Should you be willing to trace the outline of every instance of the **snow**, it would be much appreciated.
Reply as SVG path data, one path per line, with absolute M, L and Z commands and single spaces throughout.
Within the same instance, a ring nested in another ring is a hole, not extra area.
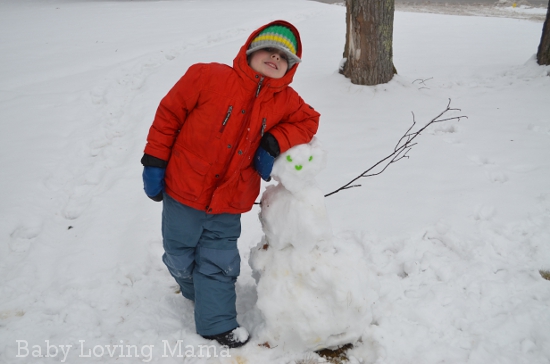
M 235 341 L 244 342 L 248 339 L 249 335 L 248 331 L 243 327 L 238 327 L 237 329 L 233 330 L 233 336 L 235 340 Z
M 263 346 L 265 320 L 258 305 L 261 283 L 256 284 L 248 260 L 264 236 L 257 207 L 243 216 L 243 233 L 239 243 L 243 264 L 237 286 L 239 322 L 251 333 L 251 341 L 241 349 L 211 351 L 209 359 L 198 349 L 211 343 L 195 334 L 192 304 L 181 297 L 161 260 L 160 205 L 147 199 L 142 190 L 140 160 L 147 132 L 159 101 L 193 62 L 231 62 L 250 32 L 273 19 L 285 19 L 296 25 L 302 36 L 305 54 L 292 86 L 323 115 L 317 137 L 328 155 L 327 167 L 315 176 L 319 189 L 328 194 L 389 154 L 415 117 L 419 128 L 450 105 L 469 118 L 437 124 L 425 130 L 407 158 L 391 166 L 382 175 L 360 180 L 362 186 L 334 194 L 324 201 L 334 240 L 348 243 L 349 261 L 353 267 L 358 246 L 377 295 L 360 340 L 348 353 L 351 363 L 550 363 L 550 282 L 542 279 L 538 270 L 550 270 L 550 67 L 538 66 L 534 59 L 543 23 L 519 19 L 396 12 L 394 30 L 394 62 L 399 73 L 389 84 L 368 87 L 354 85 L 337 73 L 344 45 L 345 7 L 308 1 L 220 0 L 186 1 L 127 1 L 1 0 L 0 5 L 0 165 L 2 169 L 0 196 L 0 363 L 133 363 L 137 362 L 240 363 L 293 363 L 319 359 L 305 347 Z M 337 289 L 352 289 L 356 277 L 346 279 L 334 273 Z M 337 325 L 336 314 L 323 317 L 329 328 Z M 281 302 L 282 311 L 297 308 Z

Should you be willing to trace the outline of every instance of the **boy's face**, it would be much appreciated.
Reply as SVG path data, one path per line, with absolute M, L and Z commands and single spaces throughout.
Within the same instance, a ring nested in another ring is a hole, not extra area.
M 265 76 L 276 79 L 282 78 L 288 69 L 288 62 L 287 57 L 283 51 L 275 48 L 264 48 L 254 52 L 250 55 L 249 66 L 255 71 Z

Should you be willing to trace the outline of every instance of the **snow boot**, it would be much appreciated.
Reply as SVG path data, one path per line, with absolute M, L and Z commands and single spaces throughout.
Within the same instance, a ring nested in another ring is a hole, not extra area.
M 208 336 L 201 336 L 208 340 L 216 340 L 220 345 L 229 347 L 230 348 L 236 348 L 240 347 L 244 345 L 249 341 L 250 337 L 248 332 L 245 328 L 241 327 L 236 328 L 220 334 Z

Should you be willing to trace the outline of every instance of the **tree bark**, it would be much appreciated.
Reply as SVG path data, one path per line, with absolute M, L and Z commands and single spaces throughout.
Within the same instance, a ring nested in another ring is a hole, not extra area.
M 541 39 L 537 54 L 537 61 L 539 65 L 550 65 L 550 1 L 549 1 L 546 19 L 544 23 L 543 28 Z
M 393 62 L 393 28 L 395 4 L 395 0 L 346 0 L 347 11 L 346 26 L 346 42 L 343 56 L 347 59 L 343 65 L 341 71 L 346 77 L 350 78 L 352 83 L 363 85 L 375 85 L 389 82 L 396 72 Z

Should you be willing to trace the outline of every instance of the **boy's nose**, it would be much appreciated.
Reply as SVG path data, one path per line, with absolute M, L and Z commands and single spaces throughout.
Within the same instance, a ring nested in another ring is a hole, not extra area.
M 271 57 L 277 59 L 275 60 L 280 60 L 280 57 L 278 53 L 272 53 Z

